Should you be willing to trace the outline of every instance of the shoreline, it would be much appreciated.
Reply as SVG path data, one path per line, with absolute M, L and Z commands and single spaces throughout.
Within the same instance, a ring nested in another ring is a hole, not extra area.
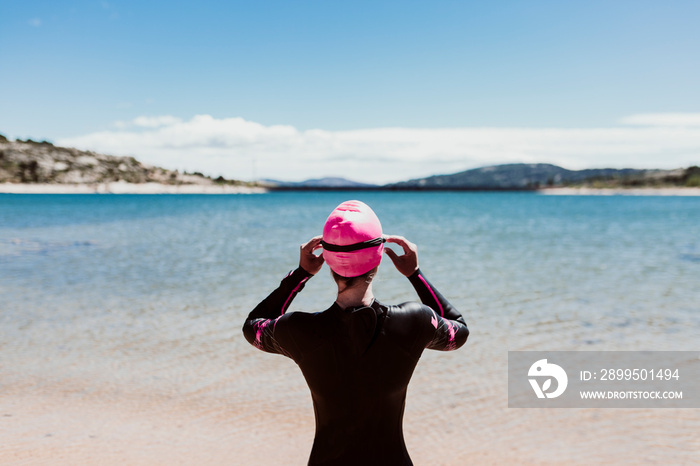
M 122 181 L 106 183 L 80 184 L 0 183 L 0 194 L 260 194 L 272 191 L 343 191 L 349 189 L 355 191 L 384 191 L 391 192 L 404 191 L 393 188 L 384 189 L 380 187 L 366 189 L 360 188 L 320 188 L 258 187 L 227 185 L 188 184 L 172 185 L 153 182 L 141 183 L 130 183 Z M 552 187 L 525 191 L 545 195 L 609 196 L 615 195 L 634 196 L 700 196 L 700 188 L 690 187 L 640 188 L 628 188 Z M 463 191 L 467 192 L 472 190 L 444 189 L 444 191 Z M 492 192 L 507 192 L 512 190 L 495 190 Z M 405 191 L 421 191 L 423 190 L 407 189 Z M 477 189 L 472 192 L 485 192 Z M 443 191 L 430 189 L 425 191 Z M 513 192 L 523 191 L 514 189 Z
M 137 183 L 118 182 L 91 184 L 40 184 L 18 183 L 0 183 L 0 194 L 7 194 L 259 194 L 268 192 L 266 188 L 256 187 L 225 185 L 212 185 L 192 184 L 170 185 L 152 182 L 136 184 Z
M 565 187 L 559 188 L 554 187 L 552 188 L 543 188 L 536 191 L 538 194 L 549 195 L 590 195 L 605 196 L 616 195 L 639 196 L 700 196 L 700 188 L 690 187 L 647 188 L 590 188 L 586 187 L 576 188 Z

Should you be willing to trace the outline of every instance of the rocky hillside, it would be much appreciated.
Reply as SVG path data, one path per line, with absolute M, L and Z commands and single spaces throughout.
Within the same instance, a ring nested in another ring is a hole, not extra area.
M 653 187 L 676 186 L 700 186 L 700 168 L 694 167 L 673 170 L 609 169 L 570 170 L 551 164 L 506 164 L 478 168 L 448 175 L 439 175 L 397 183 L 389 186 L 396 189 L 531 189 L 560 186 L 605 188 L 614 187 Z
M 618 174 L 593 176 L 580 181 L 569 181 L 564 183 L 565 186 L 572 187 L 581 187 L 598 189 L 607 188 L 671 188 L 690 187 L 695 188 L 700 187 L 700 167 L 696 166 L 692 166 L 684 169 L 660 170 L 662 169 L 650 170 L 643 170 L 635 174 L 630 174 L 622 176 Z
M 0 183 L 85 184 L 100 184 L 120 181 L 137 184 L 151 182 L 173 185 L 181 185 L 194 184 L 199 185 L 232 184 L 241 185 L 246 183 L 219 178 L 215 180 L 198 173 L 188 174 L 143 164 L 132 157 L 119 157 L 106 155 L 90 151 L 82 151 L 71 148 L 58 147 L 47 141 L 37 142 L 30 140 L 21 140 L 11 141 L 0 134 Z

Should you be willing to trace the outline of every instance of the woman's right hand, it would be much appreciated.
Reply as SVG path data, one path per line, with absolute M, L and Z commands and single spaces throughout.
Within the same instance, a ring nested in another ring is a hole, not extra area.
M 385 235 L 386 242 L 394 243 L 402 247 L 404 254 L 399 256 L 394 251 L 386 247 L 383 249 L 390 258 L 398 271 L 405 276 L 409 277 L 419 268 L 417 256 L 417 246 L 413 243 L 401 236 L 389 235 Z
M 313 253 L 322 248 L 321 241 L 323 236 L 316 236 L 300 246 L 300 261 L 299 265 L 307 272 L 312 275 L 314 275 L 319 272 L 323 265 L 324 259 L 322 254 L 317 255 Z

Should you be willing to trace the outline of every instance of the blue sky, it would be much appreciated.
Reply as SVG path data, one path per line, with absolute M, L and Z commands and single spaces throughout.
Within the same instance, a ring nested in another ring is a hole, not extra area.
M 293 179 L 336 174 L 382 182 L 513 161 L 558 163 L 573 169 L 594 166 L 674 167 L 700 162 L 700 59 L 699 1 L 512 1 L 484 2 L 409 1 L 305 2 L 59 1 L 2 2 L 0 21 L 0 133 L 10 137 L 44 139 L 119 155 L 133 155 L 147 162 L 237 178 L 270 177 Z

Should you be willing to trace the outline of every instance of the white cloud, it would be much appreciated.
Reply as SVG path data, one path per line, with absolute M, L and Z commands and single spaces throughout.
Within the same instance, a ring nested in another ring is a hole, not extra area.
M 131 155 L 146 163 L 241 179 L 266 178 L 297 180 L 327 176 L 340 176 L 361 181 L 383 183 L 437 174 L 445 174 L 491 164 L 523 162 L 547 162 L 573 169 L 603 167 L 676 168 L 700 163 L 700 127 L 687 126 L 619 127 L 584 129 L 540 128 L 479 128 L 475 127 L 442 129 L 380 128 L 347 131 L 299 130 L 292 126 L 280 125 L 267 126 L 239 118 L 216 119 L 208 115 L 197 115 L 186 122 L 172 116 L 138 117 L 118 131 L 106 131 L 58 140 L 58 144 L 118 155 Z
M 129 121 L 114 121 L 113 126 L 119 129 L 126 129 L 131 127 L 152 128 L 157 128 L 165 126 L 171 126 L 181 122 L 182 119 L 171 116 L 157 116 L 153 117 L 141 116 Z
M 42 20 L 39 18 L 33 18 L 28 21 L 28 23 L 29 25 L 35 27 L 40 27 L 42 24 Z
M 140 127 L 151 128 L 155 128 L 165 126 L 173 125 L 181 122 L 181 119 L 171 116 L 161 116 L 151 117 L 141 116 L 136 118 L 132 122 L 133 124 Z
M 629 125 L 650 126 L 679 127 L 700 127 L 700 113 L 650 113 L 646 114 L 638 114 L 629 116 L 621 119 L 621 123 Z

